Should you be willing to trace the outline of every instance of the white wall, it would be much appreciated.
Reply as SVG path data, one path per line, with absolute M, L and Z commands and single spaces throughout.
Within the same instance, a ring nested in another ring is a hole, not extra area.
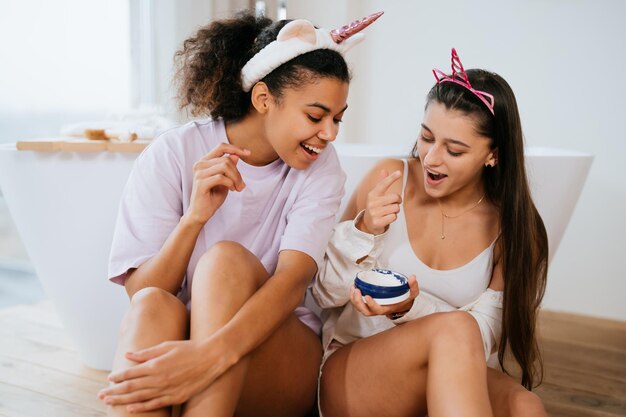
M 19 117 L 25 115 L 59 113 L 77 113 L 93 111 L 108 111 L 128 107 L 129 88 L 128 65 L 128 5 L 126 0 L 100 0 L 87 2 L 80 0 L 57 0 L 53 2 L 36 0 L 8 1 L 0 0 L 0 123 L 11 117 Z M 15 141 L 15 137 L 1 137 L 0 141 Z
M 371 0 L 362 1 L 348 0 L 338 8 L 332 0 L 315 1 L 316 7 L 307 6 L 307 0 L 288 0 L 288 17 L 306 17 L 321 26 L 330 27 L 340 19 L 347 22 L 384 9 L 385 15 L 367 30 L 367 39 L 358 49 L 350 52 L 354 75 L 341 141 L 404 144 L 410 149 L 423 113 L 424 97 L 434 81 L 431 70 L 435 66 L 448 73 L 451 47 L 456 47 L 466 68 L 479 67 L 498 72 L 512 85 L 518 99 L 527 145 L 557 147 L 594 153 L 595 159 L 586 184 L 568 228 L 550 267 L 548 287 L 544 302 L 544 308 L 622 320 L 626 320 L 626 176 L 624 172 L 626 151 L 626 130 L 623 126 L 626 92 L 626 26 L 622 23 L 626 12 L 626 2 L 621 0 L 485 1 L 466 2 L 461 0 L 442 2 Z

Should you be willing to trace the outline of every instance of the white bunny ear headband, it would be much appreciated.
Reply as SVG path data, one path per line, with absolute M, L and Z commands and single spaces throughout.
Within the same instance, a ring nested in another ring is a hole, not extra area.
M 343 55 L 355 45 L 363 41 L 364 35 L 358 33 L 381 16 L 384 12 L 378 12 L 332 31 L 325 29 L 316 29 L 313 24 L 306 20 L 300 19 L 291 21 L 280 30 L 275 41 L 271 42 L 249 60 L 242 69 L 241 76 L 243 89 L 246 93 L 260 80 L 284 63 L 298 56 L 314 50 L 323 49 L 332 49 Z

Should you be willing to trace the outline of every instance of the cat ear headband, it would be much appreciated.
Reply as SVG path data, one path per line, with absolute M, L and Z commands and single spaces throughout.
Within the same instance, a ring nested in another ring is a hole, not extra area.
M 242 69 L 241 76 L 243 91 L 248 92 L 259 81 L 282 64 L 298 56 L 311 51 L 321 49 L 332 49 L 343 55 L 355 45 L 363 41 L 364 35 L 358 33 L 381 16 L 383 12 L 381 11 L 331 31 L 324 29 L 316 29 L 313 24 L 306 20 L 300 19 L 291 21 L 280 30 L 275 41 L 271 42 L 249 60 Z
M 451 64 L 452 72 L 452 77 L 449 76 L 437 69 L 433 69 L 433 73 L 436 79 L 438 84 L 445 82 L 452 82 L 462 86 L 469 90 L 483 102 L 490 111 L 492 115 L 495 115 L 494 108 L 494 96 L 483 91 L 475 90 L 472 86 L 464 69 L 456 50 L 452 48 Z

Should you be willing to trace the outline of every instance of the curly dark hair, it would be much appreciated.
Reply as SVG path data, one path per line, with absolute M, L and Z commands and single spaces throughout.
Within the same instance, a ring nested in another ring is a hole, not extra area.
M 247 61 L 276 38 L 279 31 L 289 20 L 274 21 L 262 16 L 256 16 L 250 11 L 239 12 L 234 18 L 214 21 L 199 29 L 195 35 L 185 41 L 182 48 L 175 55 L 176 72 L 175 79 L 178 89 L 178 98 L 180 109 L 188 108 L 193 116 L 209 116 L 230 121 L 241 119 L 248 113 L 251 103 L 251 93 L 243 91 L 241 80 L 241 70 Z M 338 52 L 327 49 L 319 49 L 300 55 L 281 65 L 261 80 L 266 83 L 275 99 L 279 100 L 285 88 L 296 88 L 320 78 L 334 78 L 349 83 L 350 75 L 345 59 Z

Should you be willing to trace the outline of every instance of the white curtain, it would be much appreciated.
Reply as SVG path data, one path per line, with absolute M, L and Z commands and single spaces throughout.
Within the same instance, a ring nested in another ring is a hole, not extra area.
M 232 16 L 235 12 L 246 9 L 251 10 L 262 10 L 266 16 L 275 20 L 284 16 L 286 0 L 267 0 L 263 1 L 247 0 L 131 0 L 131 36 L 133 40 L 133 105 L 137 108 L 153 108 L 158 112 L 174 119 L 179 119 L 173 99 L 174 94 L 171 83 L 173 75 L 173 55 L 180 47 L 183 41 L 193 34 L 199 27 L 213 20 Z

